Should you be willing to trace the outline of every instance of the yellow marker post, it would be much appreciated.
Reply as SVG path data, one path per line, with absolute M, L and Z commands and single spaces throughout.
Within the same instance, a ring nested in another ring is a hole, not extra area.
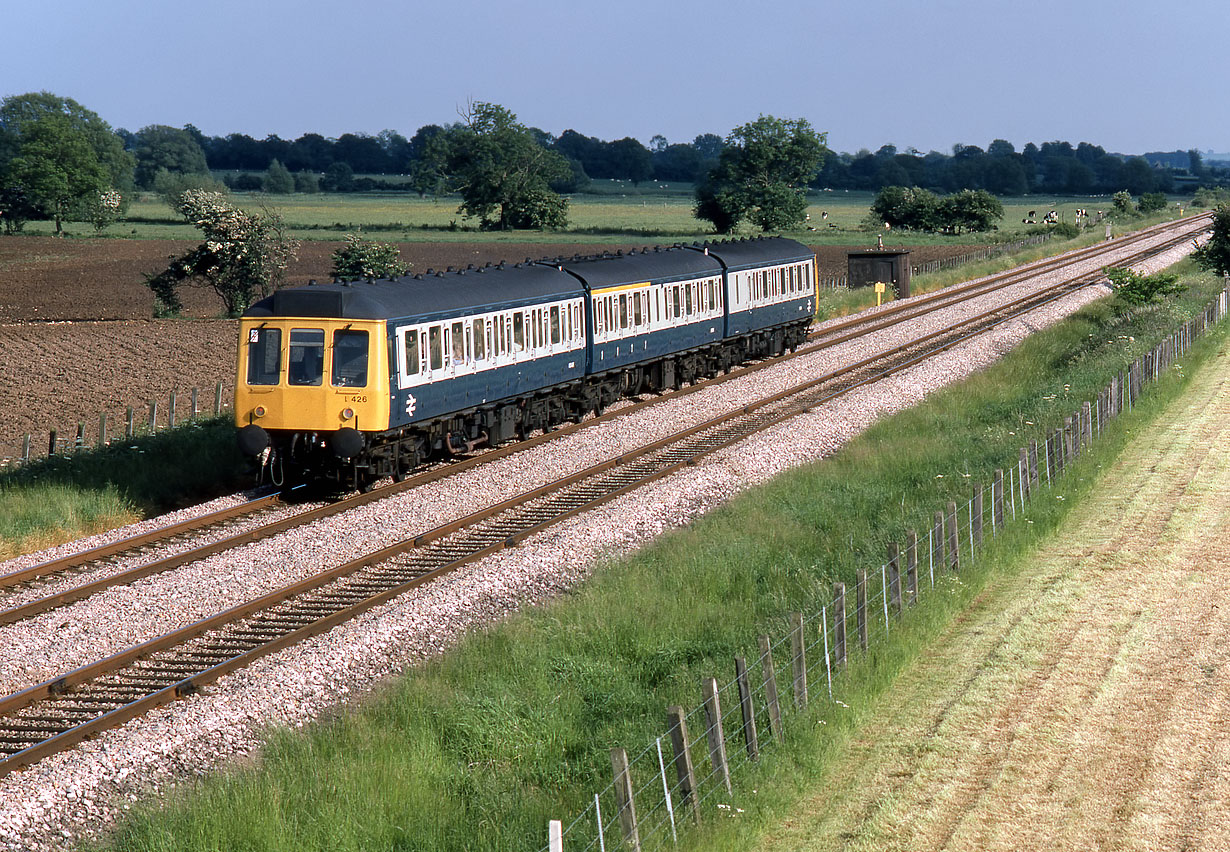
M 877 307 L 881 306 L 882 301 L 882 297 L 886 289 L 886 284 L 883 282 L 875 282 L 874 289 L 877 296 Z

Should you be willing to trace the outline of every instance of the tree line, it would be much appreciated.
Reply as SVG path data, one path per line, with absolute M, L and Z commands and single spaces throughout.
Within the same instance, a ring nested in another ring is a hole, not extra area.
M 894 188 L 949 192 L 955 197 L 941 205 L 920 194 L 925 215 L 987 207 L 983 194 L 1126 192 L 1142 196 L 1184 188 L 1230 184 L 1230 170 L 1207 167 L 1197 151 L 1186 152 L 1187 167 L 1176 166 L 1181 153 L 1163 155 L 1156 165 L 1141 157 L 1121 157 L 1089 143 L 1030 143 L 1019 153 L 1010 142 L 995 140 L 986 148 L 957 144 L 950 155 L 884 146 L 874 153 L 837 154 L 805 120 L 763 116 L 722 136 L 709 132 L 675 145 L 659 134 L 646 146 L 631 136 L 608 142 L 570 129 L 557 136 L 519 122 L 513 112 L 497 104 L 471 103 L 456 123 L 423 125 L 409 139 L 389 129 L 372 136 L 352 132 L 333 139 L 314 133 L 287 141 L 271 135 L 260 141 L 241 133 L 209 138 L 194 127 L 147 126 L 137 131 L 113 130 L 101 117 L 71 99 L 45 92 L 6 97 L 0 104 L 0 218 L 9 233 L 31 218 L 54 219 L 58 233 L 64 220 L 89 221 L 101 229 L 122 214 L 133 189 L 160 191 L 173 209 L 185 190 L 262 190 L 268 193 L 409 189 L 424 195 L 460 195 L 460 213 L 494 229 L 562 227 L 567 221 L 567 194 L 583 191 L 593 179 L 686 181 L 696 187 L 695 215 L 725 234 L 745 222 L 769 231 L 801 225 L 807 188 L 884 190 Z M 954 227 L 971 227 L 968 215 Z

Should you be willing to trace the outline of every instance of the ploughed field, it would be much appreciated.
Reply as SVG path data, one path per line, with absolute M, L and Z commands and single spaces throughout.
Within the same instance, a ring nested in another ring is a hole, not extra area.
M 87 442 L 95 440 L 100 412 L 108 412 L 113 436 L 122 427 L 127 406 L 136 407 L 138 423 L 148 417 L 147 402 L 157 399 L 162 423 L 171 391 L 177 392 L 179 418 L 188 411 L 190 389 L 199 387 L 201 409 L 212 410 L 215 383 L 226 382 L 225 399 L 230 399 L 237 328 L 234 321 L 217 318 L 221 303 L 208 288 L 186 287 L 183 291 L 186 320 L 153 320 L 153 298 L 142 276 L 164 269 L 168 259 L 197 245 L 189 241 L 0 237 L 0 438 L 0 459 L 20 455 L 23 434 L 32 434 L 32 452 L 46 453 L 49 429 L 56 428 L 63 439 L 73 437 L 78 421 L 85 424 Z M 469 243 L 403 243 L 398 246 L 413 272 L 558 255 L 588 254 L 618 247 L 575 244 L 523 244 L 493 241 Z M 340 242 L 303 242 L 289 279 L 293 285 L 329 278 L 330 256 Z M 822 274 L 844 273 L 847 247 L 821 246 L 815 248 Z M 912 259 L 917 263 L 970 251 L 970 245 L 914 247 Z

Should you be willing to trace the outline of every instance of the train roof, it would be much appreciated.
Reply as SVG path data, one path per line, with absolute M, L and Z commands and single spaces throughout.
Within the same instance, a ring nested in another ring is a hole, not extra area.
M 754 238 L 710 241 L 694 247 L 706 251 L 720 261 L 728 270 L 735 271 L 748 267 L 800 261 L 814 258 L 814 252 L 806 246 L 792 239 L 780 237 L 758 237 Z
M 347 319 L 379 319 L 419 317 L 468 311 L 478 307 L 508 307 L 583 295 L 582 287 L 575 279 L 553 267 L 536 263 L 493 266 L 373 281 L 328 284 L 281 289 L 252 305 L 243 316 L 325 317 Z
M 554 263 L 583 281 L 592 291 L 610 287 L 647 281 L 678 280 L 719 275 L 722 267 L 717 261 L 700 251 L 694 251 L 680 246 L 651 248 L 583 257 L 561 258 L 543 263 Z
M 794 240 L 778 237 L 761 237 L 636 250 L 475 268 L 380 280 L 284 288 L 250 306 L 244 317 L 313 317 L 351 319 L 430 318 L 481 309 L 499 309 L 584 295 L 582 285 L 594 290 L 646 281 L 681 280 L 720 274 L 723 268 L 735 271 L 749 267 L 805 260 L 814 256 L 811 250 Z

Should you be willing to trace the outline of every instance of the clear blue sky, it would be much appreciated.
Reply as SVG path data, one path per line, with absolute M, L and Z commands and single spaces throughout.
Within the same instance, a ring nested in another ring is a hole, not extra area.
M 0 96 L 43 90 L 74 98 L 118 128 L 194 124 L 209 136 L 241 132 L 257 137 L 397 130 L 408 137 L 423 124 L 452 122 L 469 100 L 497 102 L 515 111 L 522 122 L 558 134 L 569 128 L 608 140 L 630 135 L 647 143 L 657 133 L 676 143 L 708 131 L 722 135 L 762 113 L 809 120 L 835 150 L 852 152 L 885 144 L 948 152 L 955 142 L 985 147 L 995 137 L 1013 142 L 1088 141 L 1122 153 L 1184 149 L 1230 151 L 1230 112 L 1224 90 L 1230 5 L 1223 0 L 982 0 L 976 3 L 951 0 L 770 0 L 757 4 L 732 0 L 501 0 L 406 0 L 213 0 L 199 3 L 168 0 L 3 0 Z

